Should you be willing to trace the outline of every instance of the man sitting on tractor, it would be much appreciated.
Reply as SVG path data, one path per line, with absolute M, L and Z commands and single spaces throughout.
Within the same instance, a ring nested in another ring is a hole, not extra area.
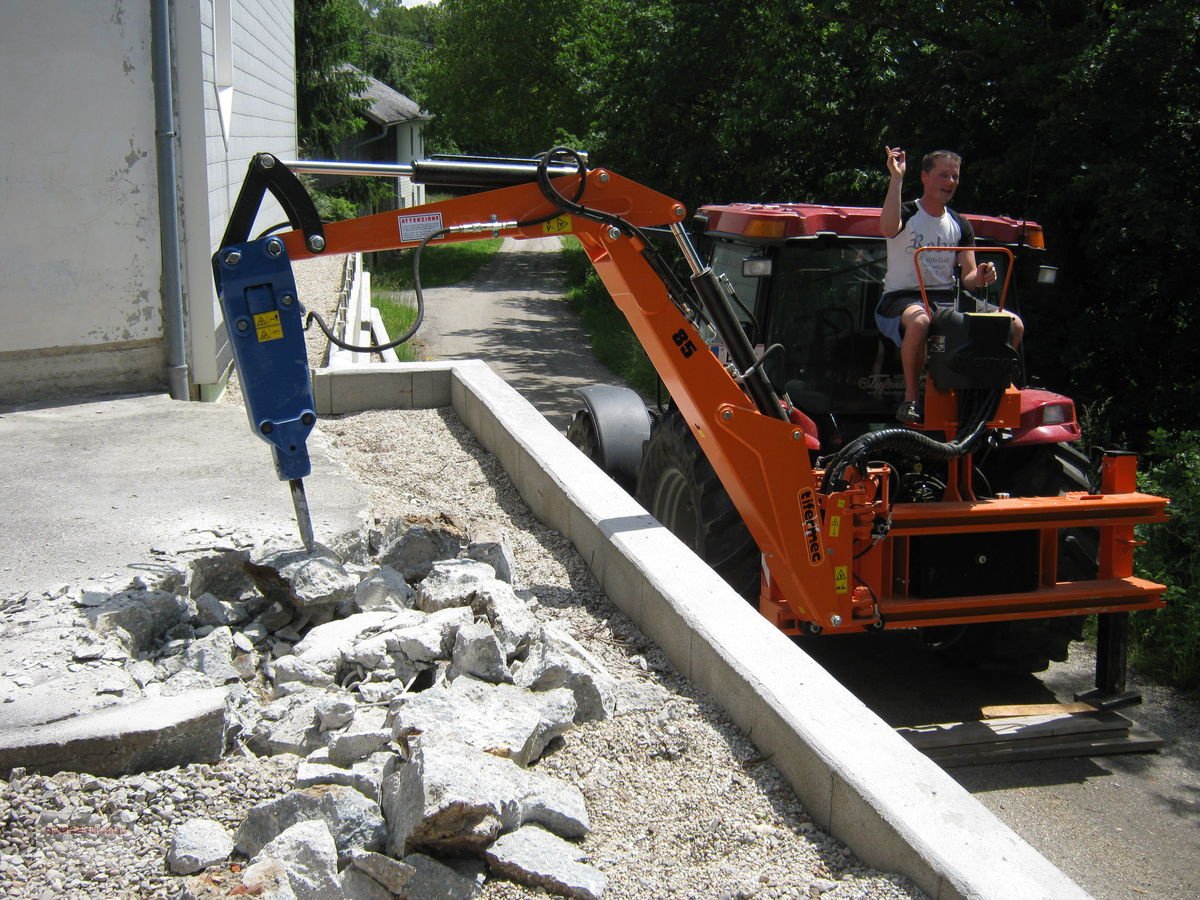
M 919 379 L 925 362 L 926 342 L 931 320 L 922 295 L 912 256 L 921 247 L 974 247 L 975 241 L 971 224 L 947 207 L 959 184 L 961 156 L 948 150 L 937 150 L 923 157 L 921 176 L 923 192 L 918 200 L 901 203 L 901 191 L 906 168 L 905 151 L 885 146 L 890 182 L 879 219 L 881 233 L 887 240 L 887 269 L 881 298 L 876 310 L 876 320 L 881 332 L 900 347 L 905 387 L 904 399 L 897 411 L 897 420 L 910 425 L 923 419 L 919 399 Z M 930 304 L 947 304 L 955 301 L 955 266 L 961 267 L 961 288 L 983 290 L 998 278 L 995 265 L 989 262 L 976 265 L 974 250 L 964 249 L 955 253 L 934 251 L 920 254 L 921 274 Z M 1024 327 L 1018 316 L 1008 313 L 1012 319 L 1011 345 L 1019 346 Z M 996 311 L 996 306 L 980 304 L 980 311 Z

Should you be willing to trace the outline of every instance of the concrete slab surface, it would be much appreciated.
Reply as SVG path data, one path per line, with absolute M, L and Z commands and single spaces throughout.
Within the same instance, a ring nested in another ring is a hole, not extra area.
M 276 478 L 269 446 L 252 434 L 241 405 L 179 402 L 164 395 L 141 395 L 0 410 L 0 517 L 0 599 L 65 583 L 76 584 L 110 573 L 138 574 L 135 567 L 169 554 L 276 538 L 300 543 L 288 486 Z M 361 526 L 369 502 L 364 489 L 334 460 L 319 427 L 308 443 L 314 472 L 305 482 L 316 533 L 324 538 Z

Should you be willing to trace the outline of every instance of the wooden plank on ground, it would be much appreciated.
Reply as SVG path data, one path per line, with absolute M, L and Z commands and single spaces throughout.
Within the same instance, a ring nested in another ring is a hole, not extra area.
M 983 718 L 995 718 L 1044 715 L 1059 713 L 1080 713 L 1096 711 L 1096 707 L 1089 703 L 1083 702 L 1074 702 L 1070 703 L 1058 703 L 1003 705 L 986 706 L 981 708 Z
M 1054 739 L 1050 741 L 1035 741 L 936 749 L 926 754 L 945 769 L 962 766 L 1031 761 L 1045 759 L 1087 757 L 1153 751 L 1163 746 L 1163 739 L 1139 726 L 1134 726 L 1129 733 Z
M 982 721 L 949 723 L 895 729 L 916 748 L 925 752 L 938 748 L 1025 741 L 1062 736 L 1111 732 L 1122 733 L 1127 732 L 1132 722 L 1116 712 L 1094 712 L 1088 713 L 1060 714 L 1041 716 L 1024 716 Z

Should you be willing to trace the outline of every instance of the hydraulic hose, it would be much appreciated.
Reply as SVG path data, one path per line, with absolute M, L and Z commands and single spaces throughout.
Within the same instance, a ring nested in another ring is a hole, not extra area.
M 846 470 L 853 467 L 861 473 L 869 456 L 881 450 L 892 450 L 927 459 L 946 461 L 960 457 L 972 452 L 986 433 L 987 427 L 999 404 L 1003 391 L 997 389 L 983 392 L 973 391 L 964 393 L 962 404 L 968 411 L 958 435 L 954 440 L 946 442 L 936 440 L 922 433 L 908 428 L 894 427 L 868 433 L 850 442 L 838 452 L 827 466 L 821 487 L 822 494 L 844 489 L 849 483 L 845 477 Z

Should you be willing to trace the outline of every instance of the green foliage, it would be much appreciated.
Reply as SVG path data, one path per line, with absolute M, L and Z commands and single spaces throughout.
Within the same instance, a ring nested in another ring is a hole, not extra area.
M 585 330 L 588 334 L 591 347 L 598 360 L 623 382 L 647 398 L 655 396 L 657 376 L 643 349 L 633 334 L 626 320 L 612 300 L 578 242 L 571 240 L 565 242 L 562 252 L 566 263 L 565 295 L 579 316 Z
M 1185 689 L 1200 686 L 1200 580 L 1200 431 L 1193 430 L 1173 433 L 1157 429 L 1152 435 L 1151 467 L 1141 477 L 1141 490 L 1171 498 L 1169 525 L 1145 527 L 1140 537 L 1146 541 L 1137 556 L 1139 575 L 1168 584 L 1166 608 L 1156 612 L 1138 613 L 1133 616 L 1131 629 L 1134 661 L 1145 673 Z
M 360 96 L 367 84 L 361 73 L 348 67 L 358 63 L 363 34 L 360 9 L 355 0 L 295 0 L 296 68 L 297 72 L 298 138 L 303 151 L 317 158 L 332 157 L 339 143 L 354 134 L 364 126 L 362 115 L 369 103 Z
M 708 202 L 787 200 L 876 205 L 886 189 L 882 146 L 901 145 L 915 163 L 927 151 L 948 146 L 966 156 L 957 208 L 1034 219 L 1045 225 L 1051 262 L 1061 268 L 1054 301 L 1025 307 L 1030 369 L 1044 383 L 1088 405 L 1101 404 L 1112 419 L 1104 428 L 1140 447 L 1158 424 L 1181 429 L 1199 420 L 1200 320 L 1188 307 L 1194 279 L 1185 261 L 1200 257 L 1200 154 L 1197 149 L 1200 20 L 1193 0 L 1054 0 L 999 4 L 982 0 L 880 0 L 872 4 L 835 0 L 707 0 L 445 0 L 431 21 L 436 50 L 424 79 L 440 142 L 469 152 L 527 155 L 572 138 L 596 161 L 695 206 Z M 905 195 L 917 193 L 919 165 L 912 164 Z
M 324 222 L 338 221 L 353 217 L 358 214 L 358 208 L 355 202 L 335 195 L 318 190 L 310 185 L 307 190 L 312 199 L 319 217 Z
M 434 24 L 441 12 L 437 5 L 409 7 L 402 6 L 402 0 L 374 0 L 363 4 L 361 12 L 364 32 L 362 55 L 362 68 L 381 81 L 419 102 L 423 96 L 424 73 L 427 68 L 434 45 Z
M 530 156 L 560 142 L 576 143 L 588 130 L 590 111 L 578 102 L 578 74 L 572 66 L 570 38 L 587 30 L 586 12 L 592 0 L 443 0 L 433 26 L 437 51 L 430 59 L 423 100 L 435 116 L 430 126 L 430 140 L 440 145 L 454 145 L 474 154 Z

